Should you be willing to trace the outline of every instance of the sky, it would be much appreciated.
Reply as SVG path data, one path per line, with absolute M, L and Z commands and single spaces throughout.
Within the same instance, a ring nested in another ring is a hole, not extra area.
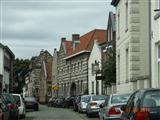
M 47 50 L 52 54 L 53 54 L 55 48 L 59 49 L 61 40 L 62 37 L 66 37 L 67 40 L 71 40 L 73 34 L 78 34 L 82 35 L 94 29 L 106 29 L 108 20 L 109 11 L 115 11 L 114 7 L 110 5 L 111 0 L 57 0 L 0 0 L 0 39 L 1 43 L 8 46 L 14 53 L 16 58 L 30 59 L 33 56 L 37 56 L 42 49 Z

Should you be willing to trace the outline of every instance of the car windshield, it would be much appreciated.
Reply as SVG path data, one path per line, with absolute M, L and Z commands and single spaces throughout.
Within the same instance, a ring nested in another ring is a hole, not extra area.
M 130 96 L 130 94 L 122 94 L 120 95 L 113 95 L 111 99 L 111 102 L 112 104 L 125 103 L 127 102 Z
M 90 98 L 89 96 L 85 96 L 81 98 L 81 101 L 87 103 L 89 102 Z
M 20 97 L 16 95 L 13 95 L 14 98 L 16 103 L 20 103 Z
M 12 95 L 7 94 L 3 94 L 3 97 L 5 101 L 7 104 L 12 103 L 16 103 L 16 102 Z
M 35 101 L 37 100 L 33 97 L 25 97 L 25 101 Z
M 141 106 L 146 107 L 160 107 L 160 90 L 156 90 L 158 91 L 150 91 L 145 93 L 143 101 L 143 105 Z
M 92 100 L 95 101 L 105 100 L 106 96 L 102 96 L 98 95 L 100 96 L 92 96 Z

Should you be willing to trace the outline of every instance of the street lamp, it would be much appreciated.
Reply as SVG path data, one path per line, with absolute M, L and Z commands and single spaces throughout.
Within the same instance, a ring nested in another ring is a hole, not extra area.
M 94 73 L 95 71 L 96 77 L 95 75 L 96 85 L 96 96 L 99 92 L 98 91 L 98 83 L 97 74 L 101 72 L 100 71 L 99 63 L 96 59 L 94 65 L 93 69 Z

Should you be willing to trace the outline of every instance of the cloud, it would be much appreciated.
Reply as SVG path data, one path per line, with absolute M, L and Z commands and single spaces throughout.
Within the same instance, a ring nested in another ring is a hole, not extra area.
M 2 26 L 0 26 L 2 30 L 2 42 L 10 47 L 14 50 L 16 57 L 26 57 L 24 58 L 31 57 L 30 54 L 28 54 L 26 49 L 29 49 L 33 51 L 37 51 L 41 49 L 46 49 L 51 48 L 48 50 L 54 50 L 54 47 L 59 48 L 60 42 L 61 37 L 67 37 L 67 39 L 70 39 L 73 33 L 78 33 L 82 35 L 96 28 L 101 28 L 105 29 L 107 25 L 107 20 L 109 11 L 115 9 L 110 6 L 110 2 L 105 2 L 102 0 L 100 0 L 101 2 L 96 1 L 96 0 L 88 2 L 78 1 L 77 2 L 73 1 L 66 1 L 56 2 L 53 0 L 47 0 L 47 2 L 35 0 L 34 1 L 30 0 L 29 1 L 25 0 L 17 2 L 11 1 L 3 0 L 2 5 L 2 17 L 0 20 L 2 22 Z M 40 49 L 36 49 L 37 46 Z

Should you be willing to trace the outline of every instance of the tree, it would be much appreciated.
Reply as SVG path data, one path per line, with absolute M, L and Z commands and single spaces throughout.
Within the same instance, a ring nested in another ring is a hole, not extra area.
M 14 62 L 13 68 L 14 82 L 18 83 L 18 87 L 17 85 L 16 88 L 14 90 L 15 93 L 21 93 L 22 91 L 22 89 L 25 84 L 25 75 L 29 70 L 29 68 L 30 60 L 26 59 L 23 60 L 23 59 L 16 58 Z
M 102 66 L 103 72 L 103 74 L 105 78 L 104 83 L 106 85 L 111 85 L 111 83 L 116 83 L 116 54 L 114 49 L 112 48 L 108 48 L 110 49 L 107 49 L 106 55 L 107 59 L 104 63 L 103 68 Z

